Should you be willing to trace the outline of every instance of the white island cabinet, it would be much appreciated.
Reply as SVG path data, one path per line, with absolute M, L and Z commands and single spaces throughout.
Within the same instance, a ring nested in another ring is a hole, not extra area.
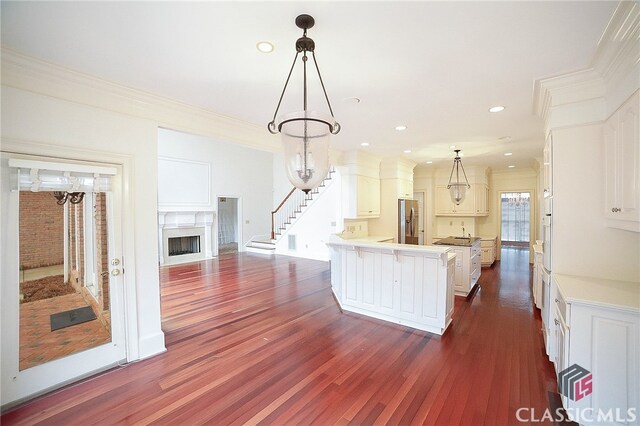
M 332 289 L 342 309 L 441 335 L 451 323 L 454 301 L 453 273 L 455 256 L 448 247 L 423 246 L 388 243 L 376 243 L 335 238 L 326 243 L 330 247 Z

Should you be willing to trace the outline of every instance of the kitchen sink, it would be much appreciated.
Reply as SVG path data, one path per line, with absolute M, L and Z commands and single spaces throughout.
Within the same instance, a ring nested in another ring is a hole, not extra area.
M 455 239 L 459 239 L 470 240 L 470 238 L 468 237 L 452 237 Z

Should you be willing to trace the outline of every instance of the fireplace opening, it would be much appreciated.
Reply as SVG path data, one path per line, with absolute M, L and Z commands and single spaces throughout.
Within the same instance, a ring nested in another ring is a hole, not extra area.
M 200 253 L 201 249 L 200 244 L 200 236 L 187 236 L 185 237 L 172 237 L 168 238 L 168 255 L 171 256 Z

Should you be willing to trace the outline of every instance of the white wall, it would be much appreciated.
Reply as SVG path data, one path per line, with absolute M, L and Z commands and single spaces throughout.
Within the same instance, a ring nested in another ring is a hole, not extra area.
M 604 218 L 604 163 L 602 123 L 553 130 L 553 210 L 552 269 L 556 273 L 633 281 L 640 281 L 640 234 L 607 227 Z
M 302 213 L 283 236 L 276 242 L 276 253 L 311 259 L 329 261 L 329 250 L 325 243 L 331 235 L 341 231 L 343 223 L 342 213 L 340 207 L 342 192 L 342 185 L 339 172 L 334 172 L 329 184 L 318 194 L 314 195 L 314 200 Z M 296 250 L 290 250 L 288 242 L 289 234 L 296 238 Z
M 122 161 L 124 165 L 123 222 L 124 263 L 127 271 L 124 276 L 127 295 L 128 355 L 129 361 L 145 357 L 164 351 L 164 336 L 161 327 L 157 240 L 157 196 L 156 192 L 157 170 L 157 124 L 151 121 L 7 86 L 2 86 L 2 149 L 20 153 L 98 161 Z
M 201 136 L 165 129 L 158 129 L 158 153 L 160 157 L 205 163 L 209 165 L 210 173 L 209 181 L 203 181 L 198 184 L 190 184 L 187 176 L 183 190 L 193 194 L 191 198 L 197 199 L 196 195 L 205 187 L 209 196 L 208 202 L 200 207 L 204 210 L 217 211 L 217 197 L 222 196 L 239 198 L 239 208 L 242 214 L 240 247 L 244 245 L 255 235 L 266 235 L 270 233 L 271 221 L 273 177 L 273 154 L 241 146 L 218 138 Z M 158 189 L 159 199 L 163 200 L 161 210 L 185 209 L 192 210 L 184 201 L 184 194 L 179 195 L 181 198 L 179 203 L 171 203 L 174 196 L 171 192 L 166 192 L 162 184 Z M 180 179 L 176 176 L 164 176 L 165 168 L 160 168 L 159 182 Z M 217 234 L 213 237 L 217 241 Z

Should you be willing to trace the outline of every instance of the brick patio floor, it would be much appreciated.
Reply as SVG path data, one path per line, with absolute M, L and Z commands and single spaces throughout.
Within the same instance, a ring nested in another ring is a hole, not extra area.
M 23 370 L 67 355 L 103 344 L 111 340 L 110 333 L 99 319 L 57 330 L 52 332 L 50 325 L 50 315 L 89 305 L 80 294 L 76 293 L 43 300 L 20 304 L 20 356 L 19 369 Z

